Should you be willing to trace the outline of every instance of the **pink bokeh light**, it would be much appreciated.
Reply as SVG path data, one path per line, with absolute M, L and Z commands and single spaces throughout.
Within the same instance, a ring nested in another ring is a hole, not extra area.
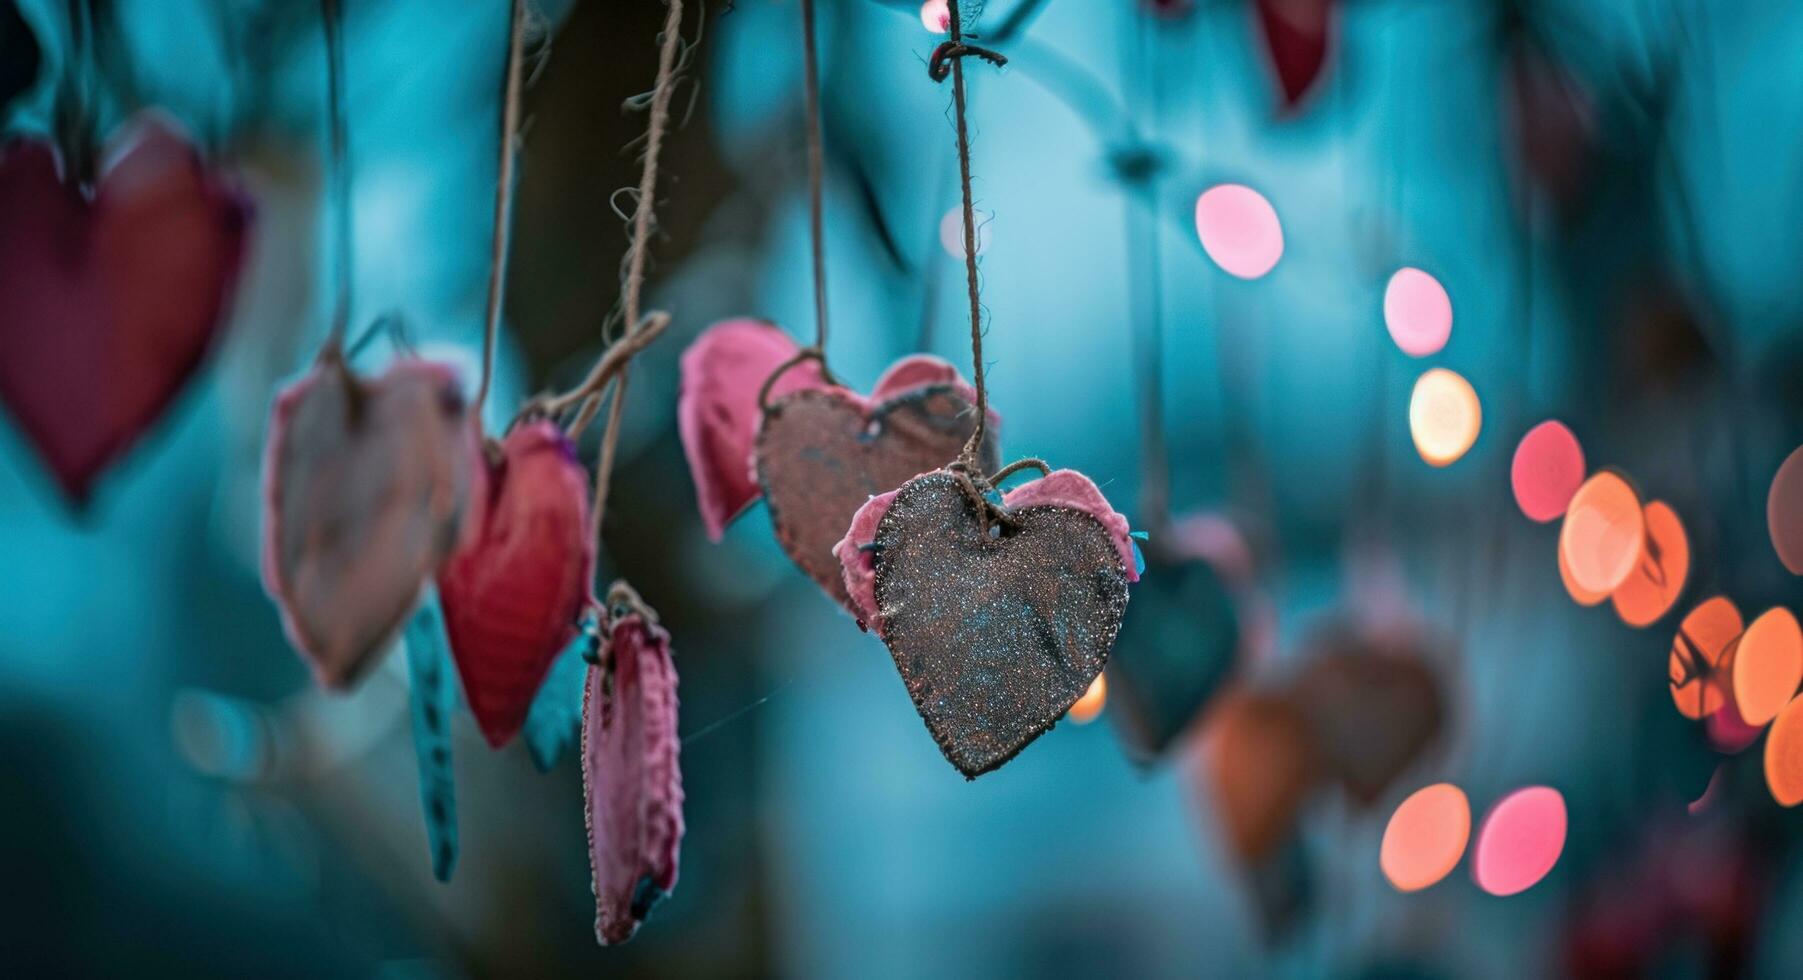
M 1547 523 L 1564 516 L 1572 498 L 1585 479 L 1585 460 L 1581 445 L 1568 427 L 1556 420 L 1547 420 L 1532 428 L 1518 444 L 1511 466 L 1511 482 L 1515 500 L 1526 517 L 1540 523 Z
M 1435 277 L 1418 268 L 1406 267 L 1392 275 L 1386 288 L 1384 300 L 1384 317 L 1390 336 L 1400 349 L 1413 357 L 1423 357 L 1439 352 L 1449 340 L 1453 316 L 1450 299 L 1445 289 Z
M 1282 229 L 1277 214 L 1269 201 L 1252 188 L 1237 184 L 1222 184 L 1210 188 L 1199 196 L 1196 207 L 1196 226 L 1201 243 L 1209 257 L 1227 273 L 1243 279 L 1256 279 L 1268 273 L 1282 256 L 1284 245 Z
M 1485 891 L 1495 896 L 1508 896 L 1523 892 L 1537 883 L 1555 866 L 1563 850 L 1567 833 L 1567 811 L 1562 794 L 1548 786 L 1531 786 L 1513 792 L 1495 804 L 1483 822 L 1474 853 L 1472 871 L 1475 882 Z

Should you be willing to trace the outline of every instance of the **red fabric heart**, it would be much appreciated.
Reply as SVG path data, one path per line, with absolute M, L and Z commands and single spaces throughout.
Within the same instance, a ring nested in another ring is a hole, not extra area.
M 668 633 L 636 610 L 612 620 L 606 666 L 589 668 L 583 703 L 582 756 L 593 892 L 596 897 L 596 937 L 603 946 L 629 940 L 655 903 L 675 887 L 684 821 L 677 724 L 677 676 L 670 653 Z
M 115 135 L 97 189 L 75 187 L 66 178 L 56 149 L 38 140 L 16 140 L 0 148 L 0 395 L 66 495 L 84 503 L 101 471 L 122 454 L 161 416 L 201 363 L 222 323 L 244 258 L 251 206 L 232 184 L 206 169 L 193 147 L 157 114 L 139 115 Z
M 1257 18 L 1272 68 L 1277 77 L 1285 108 L 1294 108 L 1312 88 L 1326 61 L 1335 6 L 1334 0 L 1254 0 Z
M 408 358 L 373 380 L 357 378 L 335 360 L 324 360 L 277 397 L 264 461 L 263 574 L 266 589 L 279 606 L 287 634 L 324 687 L 346 689 L 362 676 L 413 608 L 425 581 L 457 547 L 471 502 L 483 499 L 479 436 L 467 413 L 455 371 L 441 364 Z
M 757 499 L 761 492 L 753 471 L 752 452 L 761 417 L 758 394 L 773 371 L 800 351 L 798 345 L 778 327 L 766 321 L 744 318 L 719 322 L 704 331 L 682 355 L 678 412 L 679 430 L 695 487 L 703 522 L 710 539 L 720 541 L 725 525 Z M 806 362 L 788 370 L 772 387 L 771 400 L 800 389 L 828 387 L 817 362 Z
M 501 459 L 488 470 L 486 499 L 478 509 L 475 535 L 448 562 L 438 579 L 451 647 L 471 710 L 488 742 L 497 749 L 516 735 L 551 665 L 576 632 L 590 586 L 596 549 L 589 533 L 588 479 L 571 443 L 556 424 L 543 420 L 516 427 L 501 443 Z

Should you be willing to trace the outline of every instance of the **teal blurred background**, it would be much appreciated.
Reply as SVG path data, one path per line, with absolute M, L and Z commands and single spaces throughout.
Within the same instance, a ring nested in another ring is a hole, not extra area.
M 1803 6 L 1789 0 L 1595 0 L 1584 2 L 1345 0 L 1325 73 L 1300 107 L 1281 112 L 1247 3 L 1048 0 L 1003 44 L 1010 68 L 969 72 L 991 398 L 1005 418 L 1004 451 L 1086 471 L 1130 515 L 1138 495 L 1128 198 L 1109 161 L 1150 145 L 1164 163 L 1150 208 L 1162 254 L 1166 408 L 1176 510 L 1224 512 L 1246 529 L 1277 624 L 1266 669 L 1280 667 L 1324 614 L 1400 597 L 1446 641 L 1433 662 L 1450 701 L 1444 736 L 1373 811 L 1326 797 L 1303 816 L 1313 898 L 1299 924 L 1268 938 L 1189 758 L 1136 767 L 1106 724 L 1060 725 L 1003 770 L 966 784 L 926 738 L 885 651 L 788 565 L 759 512 L 707 543 L 675 433 L 676 358 L 715 319 L 752 314 L 812 332 L 796 0 L 714 3 L 680 104 L 694 107 L 668 149 L 649 301 L 675 319 L 634 376 L 604 558 L 663 613 L 680 669 L 688 830 L 679 887 L 628 947 L 595 949 L 577 769 L 538 774 L 519 745 L 491 754 L 465 715 L 455 727 L 464 857 L 450 885 L 434 882 L 419 818 L 401 657 L 348 698 L 314 690 L 257 581 L 258 467 L 271 395 L 311 360 L 329 319 L 322 38 L 314 5 L 263 0 L 112 0 L 100 49 L 109 126 L 143 104 L 169 110 L 256 198 L 254 249 L 229 327 L 200 377 L 78 513 L 63 503 L 18 430 L 0 413 L 0 868 L 0 972 L 18 975 L 1388 976 L 1507 977 L 1584 972 L 1570 933 L 1641 855 L 1738 854 L 1759 868 L 1738 913 L 1748 973 L 1803 972 L 1803 870 L 1796 819 L 1769 800 L 1754 749 L 1724 764 L 1726 801 L 1703 830 L 1685 819 L 1718 761 L 1665 689 L 1673 616 L 1639 632 L 1567 600 L 1552 559 L 1556 528 L 1529 524 L 1509 497 L 1508 460 L 1521 433 L 1548 416 L 1573 426 L 1593 466 L 1619 465 L 1685 515 L 1695 559 L 1680 609 L 1721 591 L 1750 611 L 1801 598 L 1764 536 L 1766 484 L 1803 435 Z M 500 0 L 348 0 L 346 57 L 356 241 L 353 323 L 400 311 L 413 344 L 476 375 L 508 5 Z M 925 77 L 933 45 L 913 3 L 820 2 L 833 366 L 859 389 L 918 344 L 968 366 L 961 263 L 940 245 L 940 221 L 959 201 L 947 90 Z M 552 32 L 529 88 L 494 427 L 530 392 L 572 384 L 597 354 L 626 238 L 609 198 L 638 174 L 627 144 L 645 124 L 621 102 L 651 85 L 662 6 L 652 0 L 546 0 Z M 1571 808 L 1571 842 L 1546 882 L 1509 900 L 1483 894 L 1462 871 L 1426 895 L 1395 894 L 1375 862 L 1384 819 L 1409 788 L 1457 780 L 1479 806 L 1527 782 L 1558 786 Z M 1193 230 L 1195 196 L 1221 180 L 1256 186 L 1282 216 L 1287 251 L 1270 276 L 1244 283 L 1209 262 Z M 1578 131 L 1574 183 L 1535 186 L 1519 166 L 1508 69 L 1523 35 L 1583 93 L 1570 121 L 1536 104 L 1527 132 Z M 1444 470 L 1423 464 L 1408 435 L 1408 392 L 1430 363 L 1465 374 L 1483 400 L 1484 428 L 1470 454 Z M 1452 341 L 1429 363 L 1399 353 L 1383 329 L 1383 284 L 1403 265 L 1431 270 L 1454 302 Z M 50 79 L 68 56 L 64 3 L 17 0 Z M 4 110 L 7 133 L 44 133 L 54 92 L 41 83 Z M 1707 954 L 1674 940 L 1662 976 L 1720 973 Z M 992 0 L 977 33 L 1022 3 Z

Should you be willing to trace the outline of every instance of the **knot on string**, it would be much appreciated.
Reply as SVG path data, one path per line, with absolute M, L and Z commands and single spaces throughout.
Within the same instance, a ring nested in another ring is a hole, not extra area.
M 991 475 L 985 476 L 975 464 L 974 459 L 962 456 L 945 467 L 945 471 L 952 475 L 978 514 L 983 536 L 988 537 L 991 532 L 991 520 L 1009 530 L 1019 529 L 1019 522 L 1007 508 L 995 498 L 1000 496 L 999 485 L 1013 474 L 1027 468 L 1038 469 L 1042 477 L 1050 474 L 1050 468 L 1044 461 L 1037 458 L 1025 458 L 1006 465 Z
M 993 50 L 967 44 L 960 40 L 948 40 L 937 46 L 930 57 L 928 64 L 928 75 L 934 82 L 943 82 L 950 74 L 953 62 L 967 56 L 975 56 L 997 67 L 1004 67 L 1009 62 L 1005 56 Z

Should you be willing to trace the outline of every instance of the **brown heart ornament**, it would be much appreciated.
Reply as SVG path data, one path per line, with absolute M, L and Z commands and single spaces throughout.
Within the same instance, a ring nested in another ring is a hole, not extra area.
M 861 619 L 875 628 L 888 647 L 915 706 L 948 760 L 969 779 L 998 768 L 1055 724 L 1103 669 L 1127 606 L 1128 583 L 1137 579 L 1128 525 L 1086 476 L 1062 469 L 1003 494 L 997 516 L 960 476 L 946 470 L 923 475 L 868 501 L 837 548 L 848 593 Z
M 884 374 L 868 398 L 841 386 L 798 389 L 772 403 L 764 413 L 755 446 L 755 469 L 779 542 L 789 557 L 838 603 L 858 614 L 845 588 L 843 570 L 833 551 L 857 511 L 874 495 L 892 490 L 911 478 L 937 470 L 957 458 L 976 427 L 975 394 L 949 362 L 929 355 L 912 355 L 897 362 Z M 999 453 L 993 433 L 999 423 L 992 414 L 978 460 L 985 471 L 996 468 Z

